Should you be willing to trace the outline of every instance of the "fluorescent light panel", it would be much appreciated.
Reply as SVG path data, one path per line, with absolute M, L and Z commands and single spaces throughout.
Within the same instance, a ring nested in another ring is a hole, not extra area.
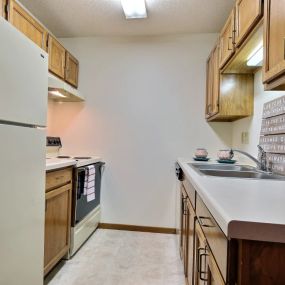
M 262 66 L 263 58 L 263 44 L 262 42 L 257 45 L 257 46 L 249 56 L 248 55 L 247 62 L 247 66 Z
M 147 12 L 146 7 L 145 0 L 121 0 L 121 4 L 123 8 L 126 18 L 127 19 L 135 19 L 146 18 L 147 16 Z
M 55 96 L 60 97 L 66 98 L 64 97 L 67 97 L 58 91 L 56 90 L 54 91 L 50 91 L 48 92 Z

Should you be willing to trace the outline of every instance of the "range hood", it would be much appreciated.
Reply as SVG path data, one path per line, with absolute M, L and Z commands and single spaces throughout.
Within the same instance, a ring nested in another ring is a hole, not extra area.
M 79 102 L 84 101 L 84 97 L 80 94 L 78 90 L 74 88 L 70 85 L 62 80 L 58 78 L 49 72 L 48 77 L 48 93 L 49 99 L 52 99 L 53 101 L 64 102 Z

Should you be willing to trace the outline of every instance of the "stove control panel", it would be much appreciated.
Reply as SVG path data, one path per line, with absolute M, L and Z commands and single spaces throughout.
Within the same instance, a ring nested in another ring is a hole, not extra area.
M 51 147 L 62 147 L 61 141 L 60 137 L 47 137 L 46 140 L 46 146 Z

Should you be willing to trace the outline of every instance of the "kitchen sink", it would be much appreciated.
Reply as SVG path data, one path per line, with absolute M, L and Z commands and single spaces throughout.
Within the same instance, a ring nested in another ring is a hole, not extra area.
M 233 165 L 203 164 L 195 164 L 189 163 L 190 166 L 200 174 L 202 175 L 220 177 L 236 178 L 255 179 L 260 179 L 281 180 L 285 180 L 285 177 L 280 175 L 272 174 L 265 172 L 259 170 L 251 166 L 239 165 Z
M 190 166 L 197 170 L 224 170 L 229 171 L 227 170 L 236 171 L 255 171 L 256 169 L 255 167 L 244 165 L 232 165 L 226 164 L 228 165 L 222 164 L 199 164 L 189 163 Z

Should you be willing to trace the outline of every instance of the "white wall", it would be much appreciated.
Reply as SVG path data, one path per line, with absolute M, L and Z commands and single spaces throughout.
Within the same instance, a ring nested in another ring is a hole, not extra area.
M 257 157 L 258 152 L 257 147 L 259 143 L 259 139 L 261 127 L 262 119 L 263 105 L 267 102 L 279 97 L 285 95 L 285 92 L 275 91 L 264 91 L 264 87 L 262 83 L 262 71 L 260 70 L 255 74 L 254 83 L 254 115 L 251 117 L 242 119 L 237 121 L 233 123 L 233 139 L 232 137 L 233 147 L 236 148 L 241 149 L 250 153 Z M 241 132 L 249 132 L 249 144 L 242 144 L 241 139 Z M 246 161 L 241 155 L 239 159 Z
M 63 43 L 80 60 L 80 88 L 86 99 L 86 104 L 74 103 L 50 104 L 49 135 L 61 135 L 66 152 L 73 152 L 77 154 L 100 154 L 108 165 L 104 174 L 102 199 L 103 211 L 102 222 L 168 227 L 175 227 L 175 188 L 174 164 L 177 157 L 191 157 L 195 147 L 207 147 L 213 155 L 220 148 L 231 145 L 231 124 L 225 123 L 207 124 L 204 118 L 205 94 L 205 67 L 206 59 L 217 38 L 214 34 L 202 35 L 185 35 L 169 37 L 127 38 L 90 38 L 64 39 Z

